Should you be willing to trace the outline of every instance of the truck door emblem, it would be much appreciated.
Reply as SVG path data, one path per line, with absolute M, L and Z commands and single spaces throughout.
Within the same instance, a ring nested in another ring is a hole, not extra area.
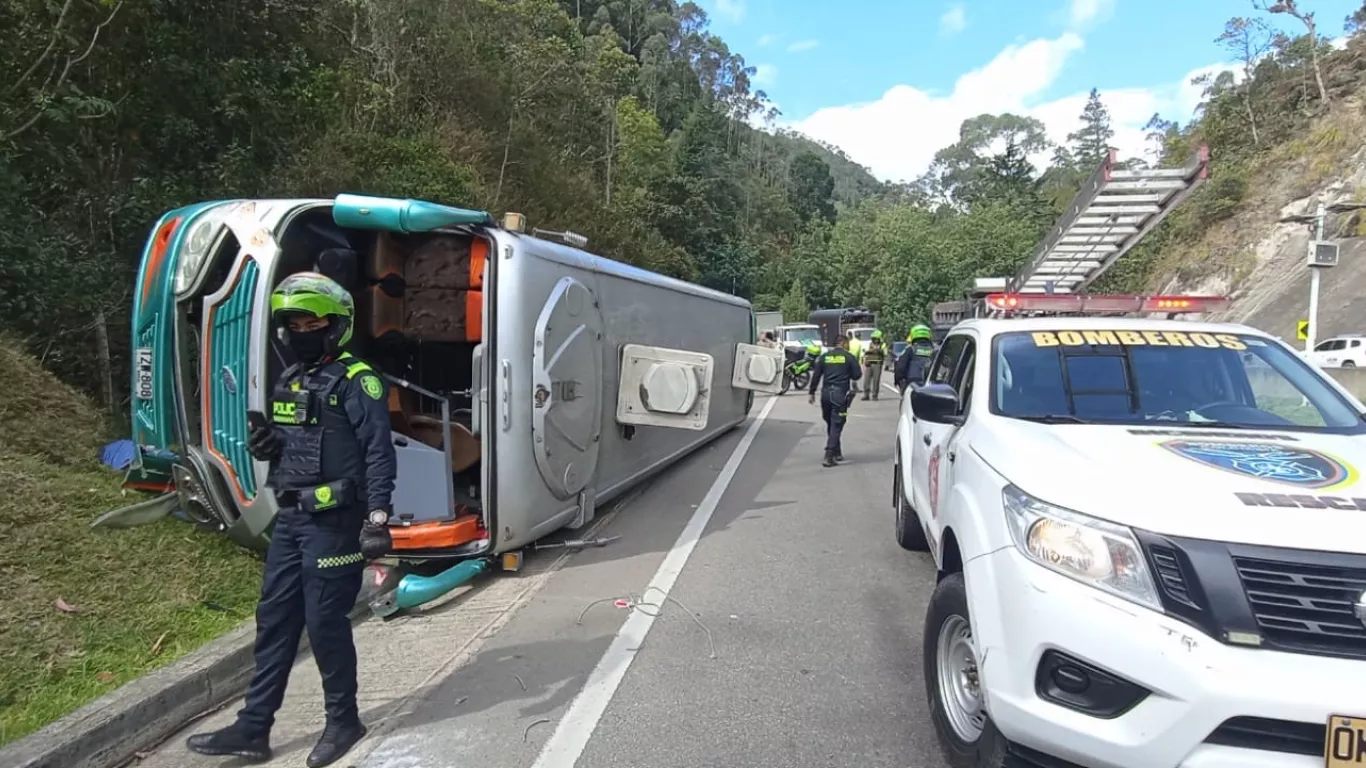
M 237 393 L 237 382 L 235 377 L 231 370 L 228 366 L 223 366 L 220 370 L 224 387 L 227 392 L 234 395 Z
M 1354 615 L 1363 626 L 1366 626 L 1366 591 L 1358 596 L 1353 608 Z

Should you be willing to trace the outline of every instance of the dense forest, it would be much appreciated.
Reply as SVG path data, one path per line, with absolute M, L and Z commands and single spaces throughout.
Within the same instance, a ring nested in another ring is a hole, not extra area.
M 1051 146 L 1039 121 L 1018 115 L 982 115 L 963 122 L 959 142 L 940 151 L 925 178 L 883 185 L 837 149 L 786 131 L 756 130 L 777 115 L 744 59 L 713 34 L 700 7 L 671 0 L 235 0 L 193 4 L 163 0 L 0 0 L 0 268 L 0 332 L 18 338 L 53 371 L 117 409 L 126 396 L 127 312 L 140 247 L 157 214 L 192 200 L 245 196 L 330 196 L 342 191 L 417 197 L 494 211 L 518 210 L 537 225 L 584 232 L 595 252 L 751 298 L 759 309 L 780 308 L 798 318 L 812 307 L 859 303 L 881 311 L 885 329 L 898 334 L 936 302 L 956 297 L 973 275 L 1010 273 L 1023 261 L 1103 154 L 1113 135 L 1102 95 L 1094 92 L 1064 146 Z M 1133 162 L 1178 163 L 1200 142 L 1214 149 L 1215 178 L 1110 278 L 1113 287 L 1142 287 L 1174 247 L 1231 211 L 1247 192 L 1247 174 L 1266 153 L 1279 150 L 1332 104 L 1356 94 L 1364 61 L 1355 40 L 1339 51 L 1309 9 L 1281 1 L 1230 23 L 1218 39 L 1243 65 L 1205 82 L 1205 101 L 1195 119 L 1182 125 L 1153 115 L 1151 156 Z M 1354 34 L 1366 16 L 1360 11 L 1346 25 Z M 1040 155 L 1051 159 L 1043 170 L 1029 162 Z

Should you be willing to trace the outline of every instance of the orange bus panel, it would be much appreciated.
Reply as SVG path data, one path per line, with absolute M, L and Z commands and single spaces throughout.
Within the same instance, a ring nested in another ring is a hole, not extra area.
M 480 515 L 467 514 L 458 517 L 452 521 L 404 526 L 390 526 L 394 550 L 419 550 L 449 548 L 460 546 L 483 537 L 483 532 Z

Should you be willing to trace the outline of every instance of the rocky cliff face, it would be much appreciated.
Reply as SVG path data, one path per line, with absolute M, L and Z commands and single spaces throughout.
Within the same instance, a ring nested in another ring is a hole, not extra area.
M 1278 336 L 1298 347 L 1296 324 L 1308 316 L 1310 269 L 1305 262 L 1314 224 L 1279 222 L 1289 216 L 1312 216 L 1320 200 L 1327 205 L 1366 203 L 1366 112 L 1356 99 L 1318 123 L 1314 131 L 1280 153 L 1281 163 L 1270 163 L 1252 179 L 1236 215 L 1211 227 L 1198 245 L 1163 255 L 1154 284 L 1164 292 L 1231 296 L 1231 309 L 1209 319 L 1247 324 Z M 1318 341 L 1342 333 L 1366 333 L 1366 210 L 1328 215 L 1323 233 L 1340 244 L 1339 266 L 1325 270 L 1321 276 L 1317 336 Z

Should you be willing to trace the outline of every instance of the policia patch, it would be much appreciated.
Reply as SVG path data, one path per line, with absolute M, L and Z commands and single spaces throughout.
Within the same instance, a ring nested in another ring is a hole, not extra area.
M 380 400 L 383 396 L 384 385 L 379 378 L 373 374 L 367 374 L 362 377 L 360 382 L 362 390 L 370 397 L 375 400 Z

